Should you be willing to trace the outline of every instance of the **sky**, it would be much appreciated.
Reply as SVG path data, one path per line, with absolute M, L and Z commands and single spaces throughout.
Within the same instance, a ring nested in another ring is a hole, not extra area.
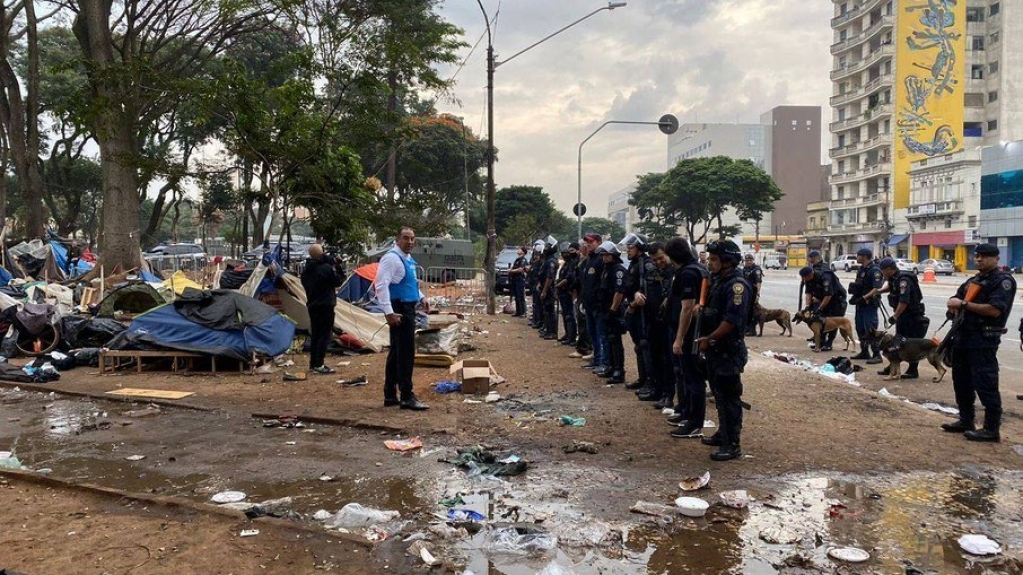
M 496 69 L 494 85 L 494 138 L 499 160 L 495 166 L 495 186 L 541 185 L 566 214 L 576 202 L 579 144 L 605 121 L 656 121 L 665 113 L 675 114 L 681 122 L 725 122 L 758 123 L 760 114 L 778 105 L 822 105 L 826 127 L 830 117 L 831 21 L 834 8 L 829 0 L 629 0 L 627 7 L 604 10 Z M 608 196 L 634 182 L 637 175 L 667 170 L 667 137 L 654 126 L 608 125 L 584 145 L 582 156 L 582 195 L 588 216 L 606 217 Z M 456 84 L 450 98 L 437 102 L 438 111 L 464 117 L 466 125 L 478 134 L 486 134 L 486 21 L 476 0 L 444 0 L 438 13 L 464 30 L 468 47 L 461 52 L 459 65 L 441 68 L 442 78 L 454 77 Z M 608 4 L 599 0 L 480 0 L 492 20 L 493 44 L 499 62 L 573 21 Z M 482 34 L 483 41 L 469 53 Z M 825 149 L 831 138 L 824 133 Z

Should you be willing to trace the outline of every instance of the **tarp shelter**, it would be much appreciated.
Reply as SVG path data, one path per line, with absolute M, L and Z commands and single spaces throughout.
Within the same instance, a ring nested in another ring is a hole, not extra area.
M 129 328 L 108 344 L 111 349 L 170 349 L 208 354 L 247 361 L 255 354 L 276 356 L 288 351 L 295 332 L 295 324 L 270 306 L 239 293 L 228 290 L 201 291 L 188 289 L 175 303 L 164 305 L 136 317 Z
M 145 282 L 137 281 L 115 289 L 100 302 L 97 317 L 113 318 L 115 310 L 131 314 L 139 314 L 150 310 L 167 302 L 155 289 Z
M 338 297 L 349 302 L 358 302 L 368 298 L 373 288 L 376 275 L 379 265 L 378 263 L 370 263 L 357 268 L 346 280 L 339 292 Z
M 183 272 L 179 270 L 172 275 L 172 277 L 162 282 L 162 288 L 173 291 L 177 295 L 181 295 L 186 288 L 201 290 L 203 286 L 193 281 Z
M 55 241 L 46 244 L 37 239 L 27 243 L 23 242 L 13 247 L 9 248 L 8 253 L 12 259 L 7 264 L 12 267 L 18 268 L 22 275 L 41 280 L 54 281 L 61 281 L 65 279 L 64 268 L 58 261 L 54 251 L 60 251 L 63 247 L 53 248 L 54 244 L 59 245 Z M 66 255 L 66 249 L 62 252 Z
M 293 320 L 298 328 L 305 331 L 310 331 L 310 322 L 306 302 L 306 295 L 299 279 L 285 271 L 280 259 L 281 246 L 277 245 L 271 251 L 266 254 L 242 286 L 238 288 L 238 292 L 250 297 L 259 299 L 263 297 L 275 297 L 280 301 L 281 307 L 285 314 Z

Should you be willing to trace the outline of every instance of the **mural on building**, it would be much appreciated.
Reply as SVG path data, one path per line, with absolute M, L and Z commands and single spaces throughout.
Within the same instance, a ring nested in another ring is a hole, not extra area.
M 934 156 L 953 153 L 961 148 L 964 110 L 964 96 L 961 88 L 964 67 L 959 58 L 965 54 L 965 0 L 901 0 L 899 4 L 896 69 L 896 126 L 894 174 L 895 182 L 894 207 L 903 208 L 909 204 L 910 194 L 909 170 L 911 162 Z

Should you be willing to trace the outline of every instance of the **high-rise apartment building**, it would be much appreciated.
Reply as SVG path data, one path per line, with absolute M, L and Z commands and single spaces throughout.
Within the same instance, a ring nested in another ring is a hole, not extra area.
M 912 246 L 914 232 L 938 229 L 963 232 L 962 238 L 978 238 L 976 211 L 968 214 L 962 197 L 947 197 L 946 210 L 933 212 L 925 194 L 911 193 L 910 163 L 1023 138 L 1023 110 L 1012 104 L 1021 98 L 1023 64 L 1023 2 L 1000 0 L 967 0 L 966 4 L 937 0 L 833 0 L 836 12 L 831 24 L 834 33 L 831 108 L 831 218 L 824 236 L 832 258 L 862 248 L 935 257 L 938 249 L 920 251 Z M 940 177 L 948 184 L 963 182 L 977 170 L 970 162 L 945 162 Z M 973 189 L 970 184 L 944 187 L 957 190 Z M 918 178 L 911 185 L 932 185 Z M 942 113 L 932 114 L 940 106 Z

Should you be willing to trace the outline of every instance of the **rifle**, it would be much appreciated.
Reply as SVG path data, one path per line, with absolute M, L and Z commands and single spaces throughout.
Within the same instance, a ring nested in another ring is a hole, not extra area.
M 700 353 L 698 341 L 701 335 L 701 327 L 703 311 L 707 299 L 709 287 L 709 278 L 702 278 L 699 303 L 700 313 L 696 315 L 693 347 L 692 354 L 697 355 Z
M 964 310 L 958 310 L 952 320 L 952 324 L 948 332 L 938 347 L 939 352 L 944 353 L 954 340 L 965 318 Z M 963 299 L 968 302 L 972 302 L 980 292 L 982 284 L 972 279 L 971 279 Z

